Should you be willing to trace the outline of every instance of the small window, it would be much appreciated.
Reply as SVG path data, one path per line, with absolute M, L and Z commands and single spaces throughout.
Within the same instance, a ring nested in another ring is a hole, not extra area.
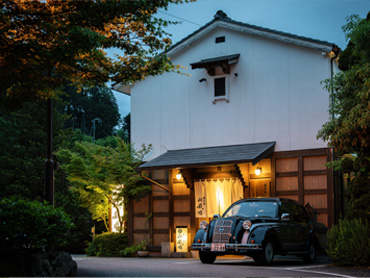
M 216 98 L 221 97 L 225 97 L 226 95 L 226 78 L 224 77 L 220 77 L 222 78 L 215 78 L 214 81 L 214 90 L 215 96 Z
M 228 76 L 226 75 L 219 75 L 214 77 L 214 99 L 213 103 L 215 104 L 215 101 L 218 100 L 226 100 L 228 103 Z
M 222 37 L 216 37 L 215 41 L 216 45 L 217 43 L 221 43 L 225 42 L 225 36 L 220 36 Z

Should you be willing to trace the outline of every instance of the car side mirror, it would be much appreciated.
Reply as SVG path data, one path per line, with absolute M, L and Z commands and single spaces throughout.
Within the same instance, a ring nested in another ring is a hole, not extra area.
M 281 221 L 290 221 L 291 220 L 290 213 L 283 213 L 281 216 Z
M 222 217 L 218 214 L 214 214 L 213 219 L 218 219 Z

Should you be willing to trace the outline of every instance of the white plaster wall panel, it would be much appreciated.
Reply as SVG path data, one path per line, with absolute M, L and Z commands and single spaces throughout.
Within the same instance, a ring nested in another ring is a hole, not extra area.
M 316 140 L 316 136 L 318 131 L 329 118 L 328 108 L 329 106 L 329 98 L 328 94 L 320 83 L 323 79 L 328 78 L 330 72 L 328 69 L 329 59 L 316 52 L 308 50 L 304 51 L 292 46 L 290 64 L 290 68 L 295 70 L 294 75 L 297 82 L 291 82 L 291 107 L 289 110 L 291 122 L 291 130 L 290 134 L 291 138 L 291 149 L 303 149 L 306 144 L 313 148 L 317 148 L 326 147 L 326 143 L 321 140 Z M 303 67 L 306 70 L 298 70 Z
M 256 98 L 255 89 L 255 76 L 254 68 L 255 64 L 254 49 L 254 45 L 253 41 L 247 41 L 243 43 L 243 49 L 246 49 L 243 53 L 242 61 L 243 63 L 239 65 L 238 75 L 238 79 L 241 83 L 240 88 L 240 101 L 239 105 L 241 113 L 241 142 L 255 142 L 255 123 L 259 108 L 255 106 L 255 96 Z M 237 87 L 234 92 L 238 91 Z
M 242 89 L 245 81 L 245 77 L 244 70 L 242 66 L 242 60 L 245 59 L 244 51 L 239 48 L 244 47 L 238 38 L 240 34 L 232 33 L 227 34 L 222 30 L 208 35 L 208 44 L 217 49 L 215 54 L 209 52 L 200 56 L 196 59 L 194 58 L 192 62 L 207 58 L 243 52 L 239 60 L 238 64 L 232 67 L 232 71 L 229 77 L 229 103 L 222 101 L 217 101 L 216 104 L 212 104 L 213 99 L 213 78 L 207 75 L 204 69 L 193 70 L 193 76 L 196 76 L 197 81 L 204 76 L 207 78 L 207 82 L 198 83 L 198 82 L 193 83 L 194 86 L 193 91 L 199 91 L 202 97 L 200 102 L 195 97 L 194 105 L 195 109 L 194 122 L 192 126 L 194 130 L 193 142 L 196 142 L 194 147 L 201 147 L 211 145 L 217 145 L 238 144 L 241 142 L 242 106 L 241 98 L 244 93 Z M 215 37 L 226 35 L 226 43 L 214 44 Z M 209 49 L 209 46 L 201 45 L 207 40 L 205 39 L 202 43 L 196 46 L 205 49 Z M 238 73 L 238 77 L 233 76 L 236 71 Z M 195 44 L 191 48 L 195 50 Z M 198 55 L 198 51 L 193 51 Z M 202 121 L 197 121 L 202 117 Z
M 276 43 L 272 44 L 270 40 L 258 39 L 255 43 L 253 55 L 254 59 L 253 69 L 254 73 L 254 88 L 253 92 L 254 96 L 255 118 L 255 142 L 275 141 L 279 142 L 279 147 L 289 149 L 289 86 L 288 67 L 289 51 L 287 45 L 280 43 Z
M 185 76 L 179 76 L 173 73 L 168 75 L 161 89 L 161 101 L 162 107 L 161 120 L 161 137 L 162 147 L 166 149 L 174 149 L 181 145 L 184 149 L 189 147 L 189 116 L 190 97 L 188 93 L 190 88 L 189 83 L 190 78 Z M 176 87 L 169 81 L 174 79 L 177 80 Z
M 196 42 L 173 58 L 173 63 L 187 66 L 202 59 L 237 53 L 241 54 L 238 64 L 233 68 L 229 78 L 230 103 L 222 101 L 213 105 L 213 80 L 204 69 L 191 70 L 190 68 L 182 71 L 192 75 L 188 77 L 172 73 L 150 78 L 136 84 L 132 89 L 132 138 L 136 145 L 150 142 L 154 145 L 153 158 L 169 149 L 194 148 L 199 147 L 272 141 L 277 141 L 276 151 L 324 147 L 325 143 L 316 141 L 316 133 L 328 117 L 328 94 L 323 91 L 320 81 L 328 75 L 328 58 L 322 56 L 320 52 L 297 47 L 257 37 L 243 35 L 239 33 L 220 30 L 211 33 L 201 41 Z M 215 37 L 226 35 L 226 43 L 215 44 Z M 206 82 L 198 82 L 203 78 L 207 78 Z M 237 71 L 238 77 L 233 76 Z
M 134 144 L 136 149 L 140 149 L 142 144 L 146 144 L 147 145 L 152 144 L 154 148 L 158 148 L 160 145 L 160 121 L 158 120 L 160 116 L 160 99 L 153 97 L 156 92 L 147 89 L 150 88 L 150 83 L 156 83 L 156 86 L 160 85 L 160 80 L 155 80 L 151 77 L 142 82 L 136 83 L 131 95 L 131 139 Z

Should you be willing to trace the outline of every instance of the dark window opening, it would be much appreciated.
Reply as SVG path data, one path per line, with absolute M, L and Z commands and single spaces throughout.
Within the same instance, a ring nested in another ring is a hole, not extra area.
M 224 77 L 220 78 L 216 78 L 214 79 L 215 91 L 215 97 L 219 97 L 226 96 L 226 78 Z
M 225 42 L 225 36 L 220 36 L 222 37 L 216 37 L 215 43 L 216 42 L 217 43 L 221 43 Z

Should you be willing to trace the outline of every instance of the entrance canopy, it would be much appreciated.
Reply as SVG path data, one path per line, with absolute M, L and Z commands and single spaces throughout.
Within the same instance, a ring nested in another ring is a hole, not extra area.
M 190 149 L 170 150 L 148 162 L 138 167 L 142 170 L 168 169 L 175 168 L 192 168 L 212 165 L 231 164 L 247 162 L 251 162 L 254 165 L 274 152 L 276 142 L 267 142 L 261 143 L 236 145 L 232 145 L 216 147 L 211 147 Z
M 190 64 L 193 70 L 196 69 L 201 68 L 205 68 L 210 76 L 214 76 L 215 74 L 215 68 L 217 67 L 221 67 L 225 75 L 226 74 L 230 74 L 230 66 L 236 64 L 238 61 L 240 54 L 231 54 L 233 55 L 228 55 L 224 56 L 205 59 L 202 60 L 198 62 Z

